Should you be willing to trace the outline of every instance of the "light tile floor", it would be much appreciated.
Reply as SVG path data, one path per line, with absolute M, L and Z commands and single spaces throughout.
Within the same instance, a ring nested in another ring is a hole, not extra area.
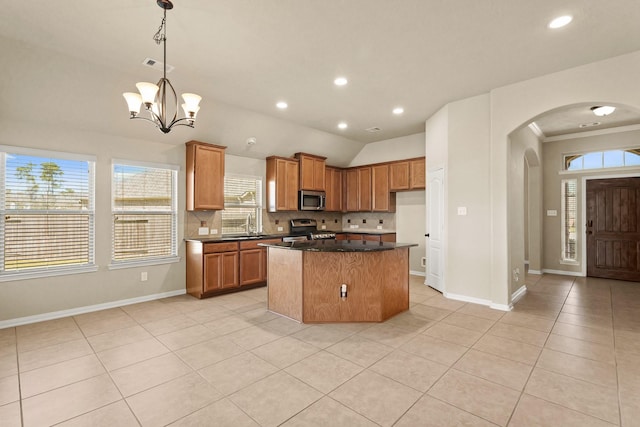
M 302 325 L 266 311 L 266 287 L 204 300 L 182 296 L 18 327 L 0 330 L 0 425 L 4 427 L 57 425 L 70 426 L 354 426 L 640 426 L 640 283 L 554 276 L 526 276 L 528 292 L 509 313 L 447 299 L 422 284 L 423 278 L 411 277 L 411 310 L 381 324 Z

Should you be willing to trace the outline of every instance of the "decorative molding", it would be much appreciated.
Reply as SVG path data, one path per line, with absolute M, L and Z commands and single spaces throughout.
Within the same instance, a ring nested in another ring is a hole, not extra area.
M 542 271 L 538 270 L 533 270 L 529 269 L 527 272 L 527 274 L 542 275 L 543 273 Z
M 511 295 L 511 305 L 515 304 L 517 301 L 525 295 L 527 290 L 526 285 L 523 285 Z
M 488 306 L 492 309 L 508 312 L 513 310 L 513 305 L 511 304 L 497 304 L 493 303 Z
M 640 125 L 636 124 L 634 125 L 622 126 L 611 128 L 602 129 L 590 131 L 573 133 L 550 137 L 543 138 L 542 143 L 557 141 L 572 139 L 583 138 L 592 136 L 612 134 L 633 131 L 640 130 Z
M 531 122 L 528 126 L 538 139 L 543 140 L 545 140 L 546 137 L 536 122 Z
M 186 294 L 186 289 L 166 292 L 128 299 L 93 305 L 58 311 L 35 315 L 0 321 L 0 329 L 24 325 L 38 322 L 51 320 L 108 309 L 120 307 L 134 304 Z
M 576 272 L 559 270 L 549 269 L 543 269 L 542 272 L 548 274 L 553 274 L 571 276 L 580 277 L 584 277 L 583 273 L 581 272 Z
M 426 277 L 426 273 L 423 271 L 416 271 L 410 270 L 410 275 L 412 275 Z

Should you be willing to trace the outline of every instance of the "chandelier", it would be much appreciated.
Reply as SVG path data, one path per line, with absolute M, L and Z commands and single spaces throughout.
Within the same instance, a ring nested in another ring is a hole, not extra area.
M 170 132 L 173 126 L 188 126 L 193 128 L 199 108 L 200 96 L 192 93 L 182 93 L 183 102 L 182 107 L 186 116 L 178 119 L 178 98 L 175 90 L 170 82 L 166 77 L 167 68 L 166 53 L 166 13 L 168 9 L 172 9 L 173 5 L 170 0 L 157 0 L 157 5 L 164 10 L 164 15 L 160 26 L 153 38 L 157 45 L 162 43 L 164 52 L 163 63 L 164 70 L 162 78 L 155 84 L 147 82 L 139 82 L 135 85 L 140 93 L 127 92 L 123 94 L 130 112 L 130 119 L 142 119 L 152 122 L 165 134 Z M 143 103 L 150 118 L 138 116 Z M 166 97 L 170 98 L 171 104 L 175 104 L 172 118 L 168 113 L 169 104 Z

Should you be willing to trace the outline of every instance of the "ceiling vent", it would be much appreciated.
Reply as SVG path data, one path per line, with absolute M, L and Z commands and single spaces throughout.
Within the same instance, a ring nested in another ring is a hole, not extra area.
M 365 129 L 367 132 L 373 133 L 381 131 L 381 128 L 377 127 L 373 127 Z
M 158 71 L 163 72 L 163 62 L 150 58 L 146 58 L 143 62 L 142 64 L 146 66 L 154 69 Z M 175 67 L 168 64 L 167 65 L 166 73 L 172 72 Z
M 602 123 L 600 122 L 593 122 L 589 123 L 584 123 L 579 125 L 579 128 L 583 128 L 599 126 Z

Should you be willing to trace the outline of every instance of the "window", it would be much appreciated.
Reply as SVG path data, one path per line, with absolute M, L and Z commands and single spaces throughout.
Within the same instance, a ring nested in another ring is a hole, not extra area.
M 1 201 L 0 234 L 0 280 L 11 280 L 22 277 L 35 277 L 91 270 L 95 270 L 94 261 L 94 175 L 95 159 L 87 156 L 0 146 Z
M 225 202 L 225 208 L 222 213 L 222 234 L 231 234 L 258 233 L 262 231 L 262 181 L 260 177 L 246 176 L 225 176 L 224 182 Z
M 177 166 L 151 164 L 126 161 L 114 161 L 112 177 L 112 268 L 118 264 L 130 265 L 134 263 L 154 263 L 174 260 L 177 254 Z
M 640 166 L 640 148 L 620 150 L 613 150 L 601 152 L 594 152 L 577 155 L 564 155 L 564 169 L 569 171 L 591 169 L 614 168 L 619 167 Z
M 562 227 L 563 231 L 562 238 L 562 255 L 563 261 L 577 261 L 576 253 L 577 235 L 577 231 L 576 227 L 577 221 L 577 179 L 562 180 Z

